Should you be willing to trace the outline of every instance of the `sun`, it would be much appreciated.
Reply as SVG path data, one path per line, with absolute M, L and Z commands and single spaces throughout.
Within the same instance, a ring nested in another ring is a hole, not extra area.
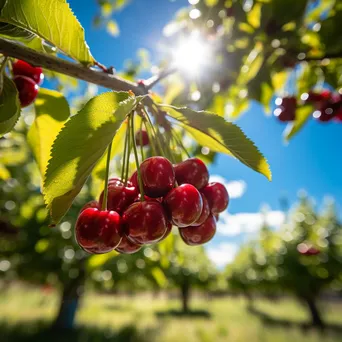
M 209 44 L 201 37 L 199 33 L 193 32 L 190 36 L 186 38 L 182 38 L 176 47 L 173 51 L 173 66 L 180 71 L 189 75 L 190 76 L 194 76 L 199 74 L 209 64 L 211 60 L 212 52 Z

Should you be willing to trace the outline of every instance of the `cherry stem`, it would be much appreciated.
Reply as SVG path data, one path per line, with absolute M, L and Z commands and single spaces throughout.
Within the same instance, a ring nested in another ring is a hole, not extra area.
M 154 128 L 153 124 L 144 106 L 143 105 L 143 110 L 147 118 L 148 122 L 150 126 L 154 136 L 157 142 L 158 148 L 161 154 L 165 156 L 166 154 L 160 142 L 159 137 L 156 132 Z
M 128 117 L 127 135 L 127 149 L 126 156 L 125 173 L 125 186 L 127 185 L 127 181 L 129 176 L 129 166 L 130 160 L 131 142 L 131 135 L 130 130 L 131 128 L 130 117 Z
M 137 171 L 139 188 L 141 195 L 141 202 L 145 201 L 145 197 L 144 192 L 142 180 L 140 169 L 140 166 L 138 157 L 138 153 L 135 139 L 134 138 L 134 111 L 131 115 L 131 132 L 133 143 L 133 148 L 135 159 Z
M 128 124 L 127 122 L 127 126 L 126 130 L 124 146 L 123 157 L 122 165 L 121 176 L 121 180 L 124 181 L 125 179 L 125 170 L 126 162 L 127 152 L 128 146 L 127 148 L 128 142 L 128 137 L 129 133 L 128 128 Z
M 153 134 L 151 133 L 150 128 L 147 124 L 146 126 L 146 120 L 144 120 L 144 125 L 148 134 L 149 138 L 150 145 L 152 150 L 152 154 L 154 155 L 158 154 L 156 152 L 156 148 L 155 143 L 153 138 Z
M 112 142 L 111 142 L 108 147 L 107 156 L 106 167 L 105 178 L 104 195 L 102 205 L 102 209 L 103 211 L 107 210 L 108 191 L 109 172 L 110 162 L 111 158 L 111 154 Z
M 176 132 L 174 130 L 172 134 L 172 135 L 176 141 L 176 142 L 181 148 L 185 153 L 186 154 L 189 159 L 190 157 L 190 155 L 180 139 L 179 138 Z
M 9 57 L 5 56 L 1 64 L 0 69 L 0 95 L 2 94 L 4 82 L 4 71 L 6 67 L 8 59 L 8 58 Z
M 140 129 L 140 135 L 139 140 L 140 146 L 140 150 L 142 161 L 145 159 L 144 156 L 143 140 L 142 133 L 143 123 L 143 119 L 141 120 Z

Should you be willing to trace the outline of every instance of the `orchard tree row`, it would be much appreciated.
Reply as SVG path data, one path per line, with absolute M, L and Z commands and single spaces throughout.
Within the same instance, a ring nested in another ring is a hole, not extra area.
M 341 293 L 342 287 L 342 225 L 333 203 L 328 203 L 322 213 L 317 211 L 308 198 L 302 198 L 297 206 L 292 209 L 288 217 L 287 221 L 279 231 L 274 231 L 265 224 L 256 240 L 250 242 L 241 248 L 232 265 L 227 267 L 228 278 L 231 289 L 245 294 L 251 299 L 255 295 L 263 294 L 267 296 L 290 294 L 305 304 L 311 315 L 312 325 L 324 327 L 317 300 L 324 291 L 333 291 Z

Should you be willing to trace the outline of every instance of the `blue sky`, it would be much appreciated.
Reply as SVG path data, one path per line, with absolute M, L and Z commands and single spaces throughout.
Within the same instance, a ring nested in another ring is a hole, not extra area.
M 233 255 L 236 250 L 236 245 L 249 236 L 245 231 L 244 227 L 257 222 L 257 216 L 245 215 L 246 223 L 242 215 L 249 213 L 257 213 L 263 204 L 268 204 L 273 211 L 281 210 L 279 199 L 284 196 L 292 203 L 296 200 L 298 190 L 304 189 L 320 203 L 326 195 L 332 196 L 341 205 L 342 193 L 341 179 L 342 175 L 341 140 L 342 124 L 333 123 L 323 124 L 311 120 L 302 132 L 297 136 L 286 146 L 283 141 L 282 134 L 284 126 L 272 117 L 266 117 L 258 105 L 253 105 L 248 112 L 237 121 L 239 125 L 244 131 L 256 144 L 267 158 L 271 166 L 274 181 L 269 182 L 262 176 L 252 171 L 237 161 L 227 156 L 220 156 L 215 165 L 210 167 L 210 173 L 220 175 L 229 181 L 243 180 L 247 185 L 243 196 L 232 200 L 229 208 L 230 220 L 237 218 L 234 222 L 243 222 L 240 232 L 226 235 L 220 232 L 208 246 L 209 252 L 214 259 L 230 260 L 227 255 Z M 176 0 L 171 2 L 167 0 L 132 0 L 132 4 L 117 14 L 115 18 L 119 24 L 121 35 L 117 38 L 110 37 L 104 29 L 94 29 L 91 24 L 93 16 L 98 9 L 94 1 L 78 0 L 69 0 L 71 7 L 85 29 L 87 41 L 96 59 L 106 65 L 112 65 L 120 71 L 125 60 L 136 56 L 136 51 L 140 48 L 145 48 L 150 51 L 154 61 L 158 61 L 158 42 L 162 37 L 162 30 L 164 26 L 173 16 L 177 10 L 188 3 L 184 0 Z M 229 229 L 229 217 L 227 223 Z

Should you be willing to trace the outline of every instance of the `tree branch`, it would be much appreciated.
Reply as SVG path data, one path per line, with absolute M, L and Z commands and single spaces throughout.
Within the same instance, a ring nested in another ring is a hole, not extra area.
M 101 71 L 97 71 L 83 66 L 80 64 L 73 63 L 57 57 L 39 52 L 27 47 L 2 38 L 0 38 L 0 53 L 6 56 L 23 60 L 33 65 L 38 66 L 69 76 L 110 89 L 117 91 L 127 91 L 131 90 L 135 95 L 143 95 L 147 94 L 147 89 L 145 89 L 132 82 L 130 82 L 119 77 Z
M 149 90 L 155 86 L 158 83 L 165 78 L 174 73 L 177 71 L 175 68 L 171 68 L 161 72 L 159 75 L 153 76 L 150 78 L 146 80 L 144 84 L 146 89 Z

